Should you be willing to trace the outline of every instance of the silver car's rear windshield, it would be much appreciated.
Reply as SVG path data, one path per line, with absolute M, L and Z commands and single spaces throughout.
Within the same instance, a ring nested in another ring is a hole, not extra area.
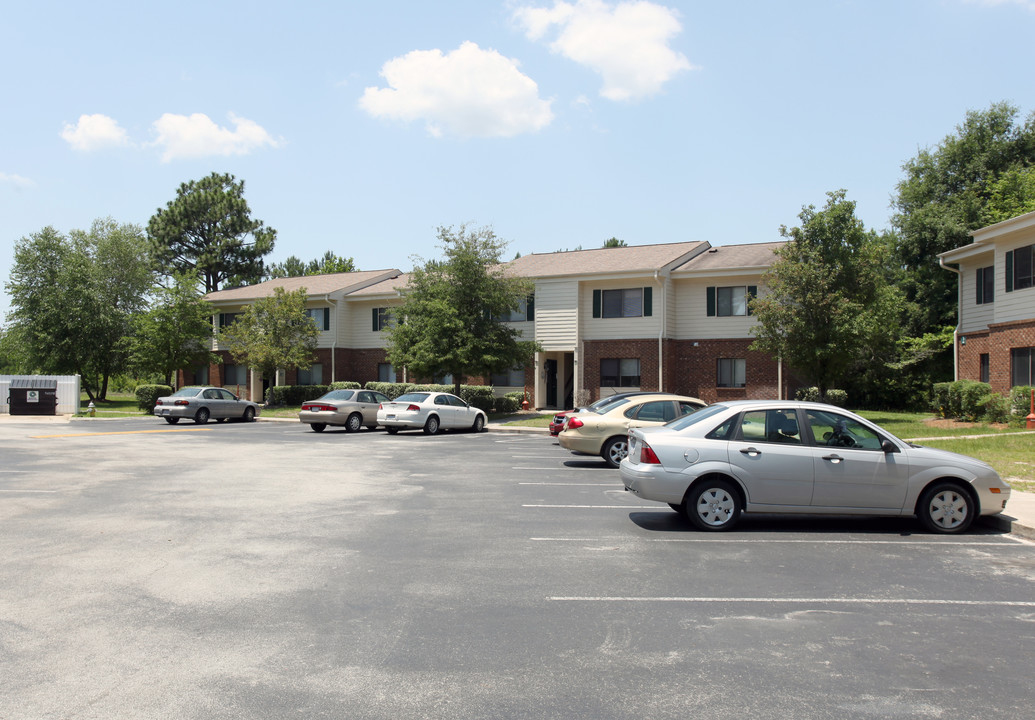
M 318 398 L 322 400 L 339 400 L 344 401 L 351 400 L 355 394 L 355 390 L 333 390 Z
M 430 393 L 415 392 L 411 393 L 407 393 L 396 397 L 394 401 L 399 402 L 407 402 L 420 403 L 424 401 L 429 397 Z
M 604 414 L 614 409 L 615 408 L 630 402 L 630 400 L 626 398 L 621 398 L 609 402 L 603 403 L 595 407 L 590 406 L 590 410 L 598 414 Z
M 194 397 L 198 395 L 202 390 L 202 388 L 196 387 L 185 387 L 172 394 L 171 398 L 172 397 Z
M 678 431 L 695 424 L 706 420 L 728 409 L 725 405 L 711 405 L 676 419 L 666 424 L 665 427 Z

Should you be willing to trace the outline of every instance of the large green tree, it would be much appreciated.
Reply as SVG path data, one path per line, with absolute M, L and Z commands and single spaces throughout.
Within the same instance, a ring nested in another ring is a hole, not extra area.
M 473 230 L 462 224 L 458 229 L 438 227 L 438 237 L 443 253 L 443 259 L 423 261 L 412 271 L 407 289 L 403 291 L 403 305 L 394 311 L 401 320 L 388 328 L 387 356 L 394 366 L 407 368 L 410 376 L 431 378 L 452 375 L 455 393 L 468 376 L 486 376 L 530 363 L 538 346 L 533 342 L 520 340 L 516 329 L 495 319 L 517 309 L 533 290 L 533 284 L 526 279 L 509 276 L 500 259 L 507 245 L 489 227 Z
M 140 228 L 134 225 L 121 225 L 110 218 L 96 221 L 89 231 L 73 230 L 67 238 L 50 226 L 16 243 L 14 265 L 6 287 L 12 298 L 11 325 L 25 351 L 25 364 L 40 372 L 58 374 L 78 374 L 91 400 L 105 401 L 109 377 L 126 367 L 131 316 L 143 307 L 145 294 L 154 282 L 149 247 Z
M 339 257 L 332 251 L 327 251 L 322 258 L 312 260 L 307 263 L 293 255 L 288 257 L 283 263 L 268 265 L 265 276 L 267 279 L 339 273 L 355 272 L 357 269 L 352 258 Z
M 225 345 L 236 361 L 259 369 L 263 376 L 273 384 L 277 369 L 287 369 L 310 366 L 314 362 L 319 330 L 313 319 L 306 314 L 307 291 L 304 287 L 290 293 L 282 288 L 274 288 L 274 295 L 263 298 L 248 306 L 236 320 L 220 332 L 220 344 Z
M 1035 166 L 1035 112 L 1021 123 L 1018 108 L 1004 102 L 992 104 L 988 110 L 968 112 L 964 121 L 936 147 L 922 150 L 902 167 L 906 175 L 898 184 L 893 203 L 895 211 L 892 221 L 898 232 L 898 258 L 907 271 L 903 286 L 909 303 L 907 315 L 910 334 L 915 337 L 956 323 L 957 277 L 939 267 L 937 254 L 971 243 L 969 232 L 1002 217 L 989 217 L 989 203 L 1002 177 L 1012 172 L 1021 172 Z
M 262 221 L 251 218 L 251 210 L 244 198 L 244 180 L 237 181 L 233 175 L 213 173 L 201 180 L 182 183 L 177 192 L 177 197 L 163 209 L 158 209 L 148 223 L 147 232 L 158 261 L 167 274 L 196 270 L 206 292 L 218 291 L 222 284 L 238 285 L 259 282 L 263 275 L 263 257 L 273 251 L 276 235 L 275 229 L 265 227 Z
M 171 287 L 156 289 L 152 306 L 132 319 L 132 366 L 141 373 L 162 375 L 167 385 L 171 385 L 174 373 L 218 361 L 218 356 L 210 350 L 213 335 L 212 306 L 199 297 L 197 275 L 192 272 L 185 274 L 175 273 Z
M 813 205 L 802 209 L 800 227 L 781 228 L 781 235 L 791 240 L 777 251 L 778 259 L 761 277 L 767 293 L 751 301 L 750 310 L 759 318 L 753 348 L 779 358 L 817 386 L 823 394 L 832 387 L 843 387 L 849 379 L 849 372 L 868 362 L 881 362 L 894 355 L 900 294 L 886 275 L 891 253 L 890 243 L 872 231 L 867 231 L 855 215 L 855 203 L 846 199 L 844 190 L 828 193 L 827 205 L 818 212 Z

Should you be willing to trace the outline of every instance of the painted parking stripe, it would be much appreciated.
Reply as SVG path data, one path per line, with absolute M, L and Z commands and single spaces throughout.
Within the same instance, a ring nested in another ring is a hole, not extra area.
M 834 604 L 843 605 L 847 604 L 908 605 L 933 605 L 1007 607 L 1035 607 L 1035 601 L 930 599 L 918 598 L 764 598 L 742 597 L 642 597 L 618 596 L 614 597 L 600 596 L 554 596 L 546 598 L 551 601 L 566 602 L 665 603 L 709 604 L 722 603 L 777 604 L 798 604 L 819 605 Z
M 117 435 L 144 434 L 201 432 L 212 431 L 216 428 L 194 428 L 164 429 L 121 431 L 99 432 L 67 434 L 42 435 L 30 436 L 35 439 L 66 438 Z
M 23 494 L 54 494 L 59 491 L 53 490 L 29 490 L 7 489 L 0 489 L 0 493 Z

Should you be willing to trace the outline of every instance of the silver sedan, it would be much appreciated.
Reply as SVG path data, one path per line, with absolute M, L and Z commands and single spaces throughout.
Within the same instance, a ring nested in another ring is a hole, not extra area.
M 168 424 L 176 424 L 181 419 L 191 419 L 197 424 L 204 424 L 210 419 L 222 422 L 228 419 L 235 419 L 247 422 L 253 421 L 260 411 L 259 405 L 251 401 L 241 399 L 224 388 L 216 387 L 185 387 L 169 396 L 158 398 L 154 410 L 154 415 L 163 418 Z
M 1002 513 L 1012 491 L 989 465 L 970 457 L 908 443 L 853 413 L 825 404 L 784 401 L 741 401 L 715 404 L 661 427 L 630 430 L 628 457 L 621 462 L 620 473 L 626 489 L 641 498 L 667 503 L 701 530 L 730 530 L 743 513 L 773 513 L 916 516 L 929 532 L 963 533 L 978 516 Z
M 377 427 L 377 413 L 381 403 L 388 401 L 388 397 L 381 393 L 369 390 L 340 389 L 330 391 L 316 400 L 304 402 L 300 408 L 299 421 L 310 425 L 315 432 L 321 432 L 328 426 L 343 426 L 347 432 L 355 432 L 364 426 L 373 429 Z
M 447 393 L 421 391 L 406 393 L 397 397 L 392 401 L 382 403 L 377 415 L 378 424 L 384 426 L 389 434 L 395 434 L 401 429 L 423 429 L 424 433 L 433 435 L 444 429 L 469 429 L 475 432 L 480 432 L 484 429 L 487 417 L 483 411 L 470 405 L 455 395 Z

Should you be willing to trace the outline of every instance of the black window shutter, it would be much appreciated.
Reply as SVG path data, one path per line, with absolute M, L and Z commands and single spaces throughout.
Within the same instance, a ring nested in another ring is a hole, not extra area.
M 529 295 L 526 301 L 526 321 L 533 321 L 535 316 L 534 315 L 534 295 Z
M 323 308 L 323 331 L 330 331 L 330 315 L 329 308 Z
M 1005 292 L 1012 292 L 1014 288 L 1013 275 L 1013 262 L 1014 258 L 1013 255 L 1014 251 L 1007 251 L 1005 259 Z
M 707 297 L 706 304 L 707 316 L 712 317 L 716 315 L 716 290 L 715 286 L 707 286 Z
M 593 307 L 592 314 L 593 318 L 601 318 L 601 290 L 597 289 L 593 291 Z
M 376 308 L 372 308 L 372 330 L 376 332 L 379 330 L 378 323 L 379 309 L 375 307 Z
M 652 287 L 643 287 L 643 316 L 648 317 L 652 316 Z
M 976 286 L 975 290 L 976 294 L 976 304 L 983 304 L 984 290 L 984 272 L 983 268 L 979 268 L 976 273 Z
M 751 308 L 751 300 L 757 297 L 757 293 L 758 291 L 757 286 L 747 286 L 747 315 L 753 315 Z

